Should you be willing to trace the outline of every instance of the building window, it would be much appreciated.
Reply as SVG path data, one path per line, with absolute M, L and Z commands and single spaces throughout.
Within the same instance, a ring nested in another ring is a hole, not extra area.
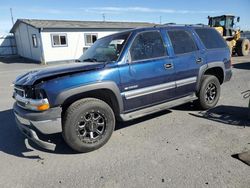
M 61 46 L 64 47 L 62 46 L 67 46 L 67 35 L 65 34 L 53 34 L 51 35 L 52 39 L 52 45 L 53 47 L 57 47 Z
M 36 48 L 38 47 L 37 38 L 36 34 L 34 34 L 33 33 L 32 38 L 33 47 Z
M 97 39 L 97 34 L 85 34 L 85 45 L 87 46 L 91 46 Z

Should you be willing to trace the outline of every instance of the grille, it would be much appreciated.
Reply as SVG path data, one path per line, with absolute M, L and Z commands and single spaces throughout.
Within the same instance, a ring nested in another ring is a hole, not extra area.
M 17 105 L 21 107 L 25 107 L 25 103 L 20 101 L 17 101 Z
M 25 97 L 25 91 L 22 89 L 15 87 L 14 89 L 15 93 L 22 97 Z

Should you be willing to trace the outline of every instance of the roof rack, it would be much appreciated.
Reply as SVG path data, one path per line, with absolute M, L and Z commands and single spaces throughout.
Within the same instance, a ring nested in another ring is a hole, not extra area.
M 172 22 L 163 24 L 164 25 L 178 25 L 176 23 Z
M 208 27 L 210 26 L 201 23 L 195 24 L 182 24 L 170 23 L 167 23 L 163 24 L 159 24 L 154 26 L 154 27 L 158 27 L 171 26 L 189 26 L 204 27 Z

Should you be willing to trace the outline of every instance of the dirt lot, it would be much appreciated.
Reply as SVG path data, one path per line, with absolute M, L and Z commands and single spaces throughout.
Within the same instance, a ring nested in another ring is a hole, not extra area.
M 33 69 L 44 67 L 31 62 L 27 63 L 18 59 L 11 61 L 1 60 L 0 65 L 0 187 L 73 187 L 77 186 L 82 187 L 178 187 L 250 187 L 250 167 L 230 156 L 250 149 L 250 123 L 247 119 L 247 110 L 248 100 L 242 98 L 241 92 L 250 89 L 250 56 L 246 57 L 234 57 L 233 79 L 222 86 L 221 98 L 217 107 L 207 112 L 200 112 L 190 104 L 185 105 L 146 117 L 135 121 L 119 124 L 111 139 L 105 146 L 98 150 L 87 154 L 76 154 L 65 145 L 60 135 L 56 135 L 54 139 L 59 146 L 55 152 L 46 151 L 27 141 L 21 134 L 15 125 L 14 118 L 11 108 L 13 103 L 11 83 L 17 75 Z

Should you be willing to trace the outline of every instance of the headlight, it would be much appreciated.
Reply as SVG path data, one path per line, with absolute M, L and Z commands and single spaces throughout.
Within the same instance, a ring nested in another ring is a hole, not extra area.
M 44 111 L 49 109 L 50 107 L 48 100 L 49 99 L 42 99 L 38 100 L 40 99 L 34 100 L 35 99 L 30 99 L 25 103 L 25 107 L 28 109 L 36 111 Z
M 22 97 L 19 95 L 14 95 L 14 97 L 16 100 L 18 105 L 23 108 L 36 111 L 44 111 L 49 109 L 50 107 L 49 103 L 47 98 L 43 99 L 31 99 Z
M 49 109 L 50 107 L 49 102 L 47 98 L 45 98 L 46 96 L 45 92 L 42 90 L 35 90 L 35 98 L 30 98 L 30 94 L 29 93 L 25 93 L 25 91 L 18 88 L 15 88 L 14 92 L 13 97 L 17 102 L 18 106 L 22 107 L 23 108 L 35 111 L 44 111 Z

